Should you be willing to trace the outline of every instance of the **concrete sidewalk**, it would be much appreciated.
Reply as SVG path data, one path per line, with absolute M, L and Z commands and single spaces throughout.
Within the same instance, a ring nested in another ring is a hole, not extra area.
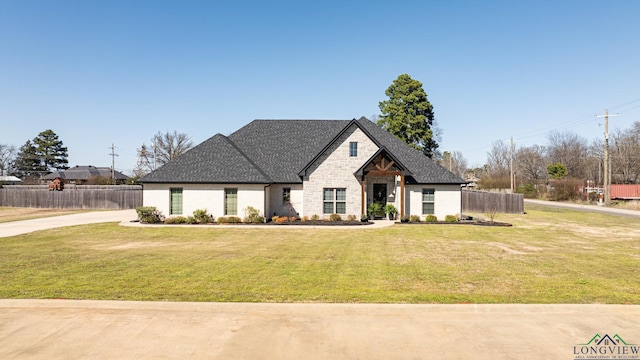
M 423 305 L 203 303 L 88 301 L 62 300 L 0 300 L 0 358 L 59 359 L 77 358 L 104 359 L 345 359 L 575 359 L 578 351 L 597 334 L 617 334 L 629 344 L 640 344 L 640 305 Z
M 36 231 L 62 227 L 105 222 L 126 222 L 137 219 L 137 215 L 135 210 L 116 210 L 114 211 L 95 211 L 91 212 L 57 216 L 19 221 L 0 223 L 0 238 L 24 234 Z

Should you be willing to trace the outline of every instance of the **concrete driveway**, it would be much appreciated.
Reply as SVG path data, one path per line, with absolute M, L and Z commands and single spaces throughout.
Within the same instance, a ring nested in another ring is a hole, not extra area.
M 137 219 L 137 215 L 135 210 L 131 209 L 129 210 L 99 211 L 57 216 L 19 221 L 0 223 L 0 238 L 24 234 L 36 231 L 62 227 L 105 222 L 123 222 Z
M 470 305 L 286 304 L 141 302 L 51 300 L 0 300 L 0 359 L 249 359 L 575 359 L 594 336 L 617 335 L 637 350 L 640 343 L 640 306 L 624 305 Z

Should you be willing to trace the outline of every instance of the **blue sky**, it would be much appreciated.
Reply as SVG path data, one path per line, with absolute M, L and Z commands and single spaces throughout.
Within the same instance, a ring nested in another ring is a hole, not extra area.
M 385 90 L 398 75 L 405 73 L 422 82 L 443 133 L 440 150 L 461 151 L 471 165 L 483 165 L 492 142 L 514 137 L 516 146 L 543 145 L 550 130 L 571 130 L 587 138 L 602 137 L 602 121 L 593 117 L 607 109 L 622 116 L 611 119 L 610 129 L 627 128 L 640 119 L 640 1 L 314 1 L 63 1 L 0 0 L 0 143 L 18 146 L 50 127 L 69 149 L 69 165 L 111 166 L 110 145 L 116 145 L 116 169 L 129 174 L 136 163 L 136 150 L 156 133 L 175 130 L 189 134 L 196 144 L 218 133 L 227 135 L 254 119 L 348 119 L 379 114 L 378 102 L 385 99 Z

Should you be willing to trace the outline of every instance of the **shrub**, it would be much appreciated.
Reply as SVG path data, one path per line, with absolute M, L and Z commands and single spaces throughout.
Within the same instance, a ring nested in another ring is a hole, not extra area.
M 348 221 L 356 221 L 357 219 L 358 218 L 354 215 L 348 215 L 347 218 Z
M 301 219 L 302 223 L 303 222 L 309 221 L 309 217 L 307 216 L 303 216 Z
M 342 221 L 342 219 L 340 215 L 338 214 L 332 214 L 329 216 L 329 220 L 332 221 Z
M 207 209 L 198 209 L 193 212 L 193 223 L 200 224 L 204 224 L 213 223 L 214 219 L 212 215 L 207 212 Z
M 156 207 L 137 207 L 136 210 L 139 219 L 141 223 L 153 224 L 158 223 L 162 223 L 164 219 L 160 211 L 157 210 Z
M 311 220 L 314 221 L 318 221 L 320 219 L 318 215 L 315 214 L 311 216 Z
M 243 222 L 248 223 L 264 223 L 265 218 L 261 215 L 259 210 L 254 208 L 250 206 L 249 206 L 244 209 L 244 213 L 245 215 L 243 221 Z
M 279 217 L 275 217 L 275 220 L 274 220 L 277 224 L 281 224 L 289 221 L 289 218 L 285 216 L 281 216 Z
M 410 218 L 410 216 L 406 214 L 404 214 L 403 216 L 402 214 L 401 221 L 402 222 L 409 222 Z
M 409 220 L 409 222 L 419 222 L 421 221 L 419 216 L 417 215 L 410 215 Z
M 425 217 L 425 222 L 431 222 L 429 223 L 437 222 L 438 220 L 436 216 L 432 214 L 430 214 Z
M 274 215 L 271 219 L 272 222 L 276 222 L 279 217 L 280 216 Z
M 531 199 L 537 198 L 538 195 L 537 190 L 535 185 L 531 183 L 528 183 L 521 185 L 516 188 L 516 193 L 519 193 L 523 194 L 525 198 L 533 198 Z
M 445 222 L 450 223 L 456 223 L 458 222 L 458 218 L 456 216 L 452 215 L 446 215 L 445 218 Z
M 373 202 L 369 204 L 367 208 L 370 215 L 374 215 L 375 216 L 381 213 L 383 209 L 382 208 L 381 204 L 374 202 Z
M 390 215 L 394 215 L 397 213 L 397 209 L 396 208 L 393 204 L 389 203 L 385 205 L 384 210 L 385 213 Z
M 579 198 L 579 194 L 578 190 L 581 185 L 582 187 L 582 181 L 577 179 L 566 179 L 560 180 L 550 181 L 552 187 L 549 193 L 549 200 L 554 201 L 559 201 L 574 200 Z
M 295 216 L 291 216 L 290 218 L 289 216 L 289 221 L 293 221 L 291 222 L 297 221 L 297 217 Z
M 165 219 L 164 222 L 166 224 L 184 224 L 188 223 L 188 219 L 186 217 L 182 216 L 178 216 L 174 217 L 170 217 Z
M 221 217 L 217 219 L 217 222 L 221 224 L 230 223 L 241 223 L 241 219 L 239 217 L 235 216 L 227 216 L 225 217 Z

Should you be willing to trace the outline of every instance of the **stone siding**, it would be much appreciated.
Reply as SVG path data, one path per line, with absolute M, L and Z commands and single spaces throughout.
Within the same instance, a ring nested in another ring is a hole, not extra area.
M 377 145 L 363 132 L 356 125 L 352 125 L 308 170 L 304 182 L 304 210 L 302 214 L 307 216 L 318 215 L 325 218 L 330 214 L 323 214 L 323 188 L 346 188 L 346 215 L 354 215 L 358 217 L 361 213 L 361 185 L 359 180 L 354 174 L 378 149 Z M 356 157 L 349 157 L 349 142 L 358 142 L 358 151 Z

